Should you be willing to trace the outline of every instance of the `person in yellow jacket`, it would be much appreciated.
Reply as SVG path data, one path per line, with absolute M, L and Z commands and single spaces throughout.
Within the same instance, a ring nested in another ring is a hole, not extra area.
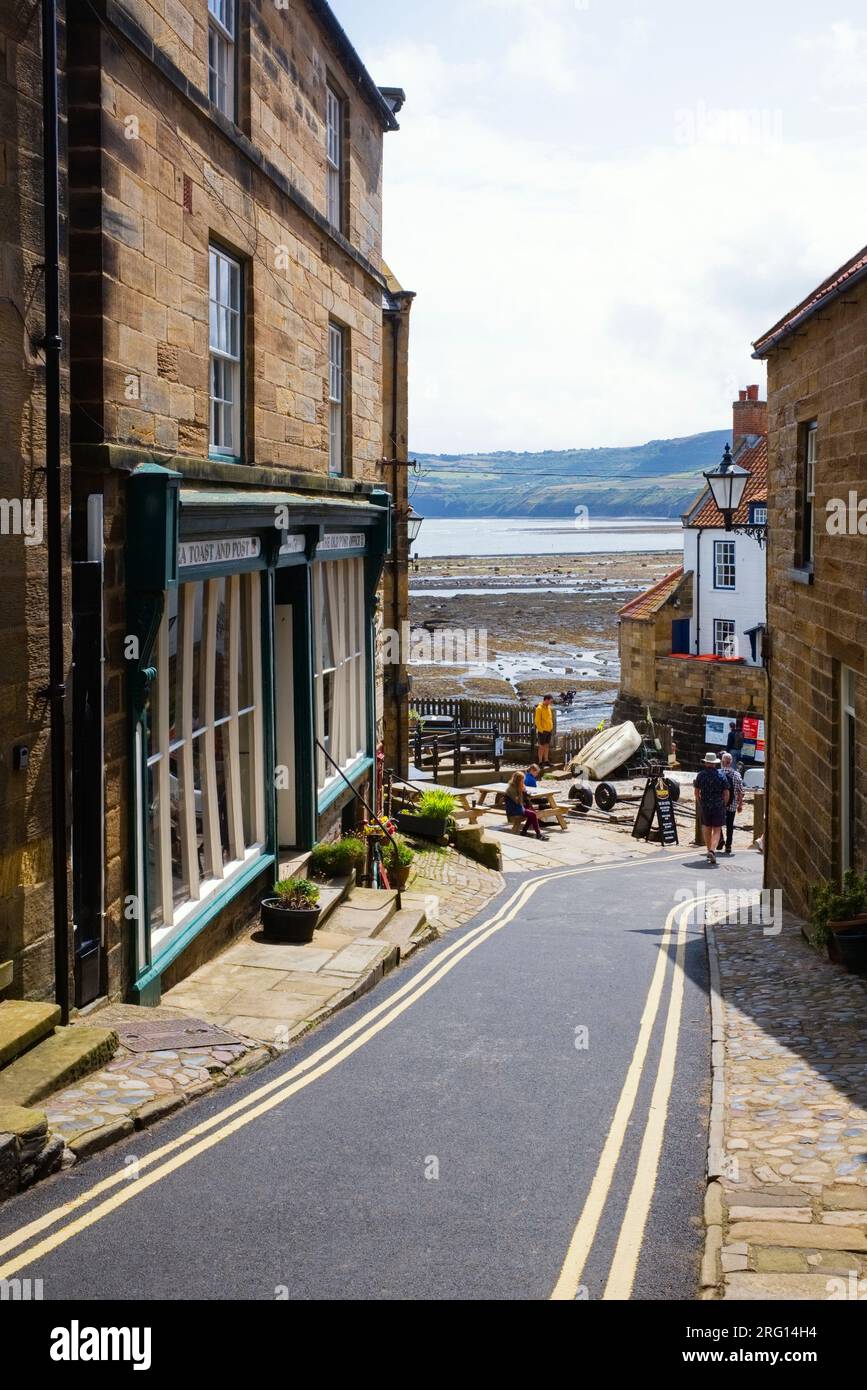
M 537 740 L 537 761 L 542 769 L 551 765 L 549 756 L 551 738 L 554 726 L 553 703 L 553 696 L 547 693 L 536 707 L 534 714 L 534 722 Z

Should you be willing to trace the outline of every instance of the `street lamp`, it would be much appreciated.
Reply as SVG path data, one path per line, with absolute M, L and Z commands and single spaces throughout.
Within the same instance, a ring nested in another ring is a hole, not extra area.
M 752 475 L 750 471 L 733 462 L 729 445 L 727 443 L 721 462 L 716 469 L 708 471 L 703 474 L 710 488 L 716 506 L 725 518 L 725 531 L 733 530 L 732 518 L 742 501 L 747 483 Z
M 417 513 L 410 504 L 406 517 L 408 543 L 412 545 L 417 538 L 424 518 Z

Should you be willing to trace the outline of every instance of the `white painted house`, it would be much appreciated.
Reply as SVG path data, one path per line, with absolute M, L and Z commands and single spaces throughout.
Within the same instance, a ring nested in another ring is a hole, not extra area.
M 672 626 L 672 653 L 741 659 L 747 665 L 763 665 L 763 638 L 766 625 L 766 562 L 764 545 L 753 535 L 725 529 L 725 521 L 707 486 L 683 517 L 684 535 L 683 571 L 693 575 L 693 612 Z M 765 527 L 767 520 L 767 403 L 758 399 L 758 386 L 750 386 L 739 393 L 740 399 L 734 403 L 733 461 L 750 472 L 741 504 L 733 517 L 733 526 Z M 709 459 L 709 469 L 718 461 Z

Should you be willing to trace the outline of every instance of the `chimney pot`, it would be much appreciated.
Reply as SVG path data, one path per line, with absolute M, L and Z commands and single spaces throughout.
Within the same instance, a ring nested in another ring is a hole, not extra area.
M 733 403 L 732 453 L 736 455 L 745 437 L 749 435 L 763 435 L 767 433 L 767 402 L 759 400 L 759 385 L 750 385 L 739 391 L 739 399 Z

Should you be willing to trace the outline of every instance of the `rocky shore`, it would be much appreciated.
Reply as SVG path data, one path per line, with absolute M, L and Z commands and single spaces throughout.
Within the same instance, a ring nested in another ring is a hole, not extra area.
M 577 725 L 591 725 L 610 715 L 618 687 L 617 610 L 629 599 L 671 571 L 682 559 L 679 551 L 545 556 L 434 557 L 417 559 L 410 572 L 410 610 L 414 649 L 423 659 L 412 662 L 413 693 L 417 696 L 463 695 L 532 700 L 543 692 L 577 691 L 568 719 Z M 430 651 L 438 629 L 465 634 L 467 656 L 478 653 L 477 661 L 459 661 L 460 645 L 443 644 L 441 652 Z

